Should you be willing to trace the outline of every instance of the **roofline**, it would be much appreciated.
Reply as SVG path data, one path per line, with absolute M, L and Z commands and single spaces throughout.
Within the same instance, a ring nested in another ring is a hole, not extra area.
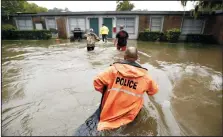
M 87 11 L 85 12 L 51 12 L 33 13 L 17 13 L 10 16 L 12 16 L 16 17 L 20 16 L 24 17 L 31 16 L 74 16 L 97 15 L 181 15 L 185 14 L 186 15 L 190 15 L 191 11 Z M 216 13 L 214 14 L 222 14 L 223 12 L 223 10 L 219 10 L 214 12 Z M 209 12 L 204 12 L 201 14 L 205 15 L 210 13 Z

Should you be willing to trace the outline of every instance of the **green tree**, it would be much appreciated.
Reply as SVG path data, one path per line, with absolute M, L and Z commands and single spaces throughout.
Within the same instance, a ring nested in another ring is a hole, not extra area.
M 13 1 L 7 0 L 2 0 L 1 3 L 2 1 L 1 5 L 2 13 L 8 16 L 8 15 L 19 12 L 32 12 L 36 13 L 41 12 L 46 12 L 48 11 L 47 8 L 41 7 L 33 3 L 28 3 L 27 1 L 23 0 L 11 0 Z
M 33 3 L 29 3 L 25 1 L 24 4 L 24 11 L 22 12 L 32 12 L 37 13 L 42 12 L 46 12 L 49 10 L 47 8 L 38 6 L 37 4 Z
M 212 11 L 219 10 L 223 10 L 223 0 L 216 0 L 204 1 L 206 0 L 201 1 L 189 0 L 195 2 L 195 5 L 194 9 L 190 10 L 192 11 L 192 15 L 196 18 L 200 13 L 200 12 L 207 11 L 211 13 Z M 187 7 L 186 6 L 188 0 L 181 0 L 181 4 L 183 7 Z
M 127 0 L 123 1 L 122 2 L 120 1 L 116 1 L 117 5 L 116 6 L 116 11 L 129 11 L 134 10 L 132 9 L 136 6 L 132 3 L 131 3 Z
M 3 14 L 8 16 L 8 15 L 18 12 L 23 12 L 24 2 L 23 0 L 17 1 L 16 0 L 12 1 L 2 0 L 1 3 L 1 9 Z
M 70 12 L 70 11 L 67 7 L 64 9 L 62 9 L 54 7 L 53 9 L 49 9 L 48 12 L 61 12 L 65 11 L 66 12 Z

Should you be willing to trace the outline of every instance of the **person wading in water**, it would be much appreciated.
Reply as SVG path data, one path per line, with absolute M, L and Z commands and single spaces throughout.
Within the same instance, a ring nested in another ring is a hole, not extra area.
M 87 37 L 87 51 L 91 51 L 94 50 L 95 44 L 96 41 L 100 41 L 100 38 L 94 33 L 92 27 L 90 30 L 90 33 L 85 34 L 84 36 Z
M 129 36 L 127 32 L 125 31 L 123 26 L 121 24 L 120 29 L 120 31 L 116 34 L 116 38 L 114 42 L 114 44 L 117 48 L 119 50 L 125 51 L 126 49 L 127 44 L 127 40 Z
M 101 107 L 101 111 L 99 121 L 97 128 L 98 131 L 104 131 L 118 128 L 131 122 L 134 120 L 143 106 L 143 95 L 145 91 L 150 97 L 158 92 L 158 87 L 157 85 L 148 74 L 146 69 L 140 66 L 136 61 L 138 58 L 138 50 L 134 47 L 128 47 L 124 55 L 124 61 L 120 62 L 113 63 L 108 69 L 101 73 L 96 76 L 93 83 L 95 90 L 100 92 L 103 94 L 102 98 Z
M 107 42 L 107 36 L 109 32 L 108 26 L 107 28 L 103 23 L 102 26 L 100 29 L 100 33 L 102 36 L 102 38 L 103 42 Z

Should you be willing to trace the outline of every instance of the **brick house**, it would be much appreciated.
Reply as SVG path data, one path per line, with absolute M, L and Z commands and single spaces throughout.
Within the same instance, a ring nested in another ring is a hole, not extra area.
M 93 28 L 96 34 L 99 34 L 99 30 L 103 22 L 110 30 L 108 37 L 111 38 L 115 38 L 116 31 L 119 31 L 119 26 L 124 25 L 125 29 L 129 34 L 131 39 L 137 39 L 139 32 L 147 28 L 151 31 L 157 31 L 164 32 L 172 28 L 179 28 L 181 31 L 181 39 L 184 39 L 185 34 L 212 34 L 219 44 L 223 44 L 223 10 L 217 11 L 211 14 L 207 13 L 202 13 L 196 20 L 191 15 L 191 11 L 127 11 L 103 11 L 81 12 L 71 12 L 49 13 L 20 13 L 12 15 L 12 19 L 11 23 L 13 24 L 20 30 L 47 29 L 54 28 L 58 30 L 58 34 L 60 38 L 69 38 L 71 35 L 71 30 L 77 27 L 81 28 L 83 31 L 87 31 L 89 28 Z

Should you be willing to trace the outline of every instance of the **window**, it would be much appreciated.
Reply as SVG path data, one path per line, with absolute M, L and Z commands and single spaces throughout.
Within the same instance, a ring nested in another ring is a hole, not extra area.
M 32 30 L 33 28 L 33 26 L 31 18 L 20 18 L 22 19 L 17 19 L 17 26 L 19 30 Z
M 194 19 L 184 19 L 181 31 L 182 31 L 182 34 L 201 34 L 203 29 L 204 21 L 205 20 L 197 19 L 198 20 Z
M 36 23 L 35 26 L 36 26 L 36 30 L 42 30 L 43 28 L 41 23 Z
M 74 31 L 74 28 L 79 28 L 83 31 L 87 30 L 86 29 L 85 20 L 84 18 L 69 18 L 69 23 L 68 21 L 69 25 L 70 34 L 73 29 Z
M 152 31 L 156 31 L 161 32 L 162 31 L 163 21 L 163 17 L 151 17 L 150 24 L 150 30 Z
M 120 28 L 119 26 L 122 25 L 124 26 L 124 28 L 128 33 L 133 34 L 135 33 L 135 18 L 134 18 L 128 17 L 130 18 L 117 18 L 117 25 L 116 25 L 118 29 L 119 32 Z
M 47 23 L 47 28 L 49 31 L 50 28 L 57 29 L 55 18 L 48 18 L 46 19 Z

